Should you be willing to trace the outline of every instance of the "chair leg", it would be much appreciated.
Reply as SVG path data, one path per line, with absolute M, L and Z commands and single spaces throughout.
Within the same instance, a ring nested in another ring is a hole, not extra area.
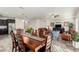
M 12 53 L 14 51 L 13 47 L 12 49 Z
M 12 53 L 14 51 L 14 47 L 12 45 Z
M 15 52 L 17 52 L 17 47 L 15 47 Z
M 20 52 L 20 48 L 18 44 L 17 49 L 17 51 Z
M 51 46 L 49 49 L 49 52 L 51 52 Z
M 12 48 L 12 52 L 17 52 L 17 46 L 14 46 L 13 44 Z
M 45 51 L 47 52 L 51 52 L 51 47 L 50 47 Z

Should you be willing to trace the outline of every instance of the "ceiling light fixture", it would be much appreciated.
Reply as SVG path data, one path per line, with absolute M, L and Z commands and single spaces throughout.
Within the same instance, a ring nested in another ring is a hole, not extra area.
M 24 7 L 19 7 L 20 9 L 24 9 Z

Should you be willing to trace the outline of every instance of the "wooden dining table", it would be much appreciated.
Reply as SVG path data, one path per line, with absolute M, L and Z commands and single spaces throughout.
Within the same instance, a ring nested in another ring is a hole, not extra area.
M 38 52 L 38 50 L 45 46 L 46 40 L 45 38 L 40 38 L 36 36 L 30 35 L 26 35 L 28 34 L 24 35 L 23 34 L 23 38 L 25 37 L 28 38 L 28 42 L 27 39 L 23 39 L 23 40 L 25 45 L 34 52 Z

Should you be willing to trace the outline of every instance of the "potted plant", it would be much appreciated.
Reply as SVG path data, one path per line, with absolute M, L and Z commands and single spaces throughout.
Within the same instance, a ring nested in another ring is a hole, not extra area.
M 72 23 L 68 23 L 68 25 L 69 29 L 73 28 L 74 24 Z
M 29 28 L 27 28 L 25 32 L 32 34 L 33 28 L 31 27 Z
M 73 43 L 73 47 L 78 48 L 79 48 L 79 33 L 74 33 Z
M 69 31 L 69 32 L 72 36 L 74 29 L 74 27 L 73 29 L 74 25 L 73 23 L 68 23 Z

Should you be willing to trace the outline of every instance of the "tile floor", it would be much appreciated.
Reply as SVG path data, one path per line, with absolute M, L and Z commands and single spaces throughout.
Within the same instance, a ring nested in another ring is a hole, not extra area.
M 0 52 L 11 52 L 11 37 L 8 35 L 0 35 Z
M 55 52 L 79 52 L 79 49 L 77 49 L 72 46 L 72 42 L 64 41 L 60 40 L 58 41 L 53 41 L 52 46 L 52 51 Z
M 71 42 L 67 42 L 60 40 L 58 41 L 52 41 L 52 50 L 51 48 L 52 52 L 78 52 L 79 50 L 79 49 L 76 49 L 72 47 L 72 43 Z M 12 46 L 11 39 L 10 35 L 0 35 L 0 52 L 11 52 L 12 47 L 10 46 Z

